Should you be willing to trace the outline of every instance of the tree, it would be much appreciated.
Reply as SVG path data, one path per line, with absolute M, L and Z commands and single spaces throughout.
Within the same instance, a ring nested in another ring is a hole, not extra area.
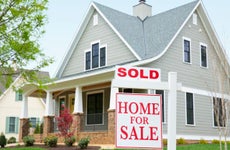
M 30 79 L 34 77 L 33 73 L 50 64 L 53 60 L 45 55 L 42 51 L 39 44 L 39 40 L 41 36 L 45 33 L 44 28 L 45 23 L 47 22 L 47 18 L 45 12 L 47 9 L 48 0 L 0 0 L 0 69 L 0 78 L 7 76 L 8 80 L 7 83 L 12 82 L 12 76 L 19 73 L 23 75 L 26 79 Z M 25 70 L 29 64 L 36 64 L 32 66 L 32 71 Z

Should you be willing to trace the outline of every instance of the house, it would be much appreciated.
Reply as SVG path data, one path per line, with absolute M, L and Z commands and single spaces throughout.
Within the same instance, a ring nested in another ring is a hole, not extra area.
M 87 136 L 91 137 L 91 143 L 108 144 L 115 144 L 115 97 L 114 93 L 121 92 L 144 93 L 154 93 L 162 95 L 163 103 L 163 116 L 162 120 L 163 128 L 163 137 L 167 139 L 167 116 L 168 92 L 161 89 L 146 89 L 122 87 L 113 87 L 114 72 L 117 65 L 157 68 L 161 69 L 161 81 L 167 81 L 169 71 L 177 72 L 178 80 L 182 85 L 177 91 L 177 138 L 182 137 L 186 139 L 195 140 L 204 139 L 209 140 L 218 138 L 218 131 L 216 118 L 219 118 L 213 109 L 216 102 L 222 102 L 221 96 L 225 95 L 225 99 L 229 98 L 229 65 L 227 56 L 208 17 L 207 13 L 201 0 L 196 0 L 182 6 L 157 14 L 152 15 L 151 6 L 142 1 L 133 7 L 133 15 L 126 14 L 95 2 L 91 4 L 86 16 L 77 34 L 56 75 L 57 80 L 52 83 L 47 84 L 47 89 L 43 92 L 46 96 L 46 103 L 44 121 L 44 137 L 56 131 L 55 121 L 54 117 L 59 115 L 63 105 L 70 109 L 77 124 L 77 128 L 76 135 L 78 139 Z M 25 99 L 38 90 L 34 84 L 28 84 L 22 87 Z M 21 120 L 21 125 L 27 120 L 28 116 L 24 112 Z M 28 106 L 24 103 L 24 111 L 27 111 Z M 23 128 L 19 132 L 24 135 Z M 221 106 L 217 108 L 221 111 Z
M 6 73 L 5 78 L 3 74 L 2 74 L 0 89 L 1 89 L 0 102 L 0 123 L 1 121 L 0 129 L 0 133 L 3 132 L 8 140 L 11 137 L 15 137 L 18 141 L 19 133 L 19 121 L 22 110 L 22 106 L 23 101 L 22 92 L 16 88 L 24 82 L 23 77 L 21 74 L 16 72 L 17 73 L 14 73 L 12 78 L 13 82 L 7 89 L 5 83 L 7 82 L 5 82 L 8 78 Z M 28 98 L 28 113 L 30 125 L 31 127 L 35 128 L 38 123 L 39 125 L 42 120 L 44 115 L 45 105 L 43 98 L 39 97 L 32 97 L 32 96 Z M 48 72 L 43 72 L 42 74 L 46 76 L 48 76 Z

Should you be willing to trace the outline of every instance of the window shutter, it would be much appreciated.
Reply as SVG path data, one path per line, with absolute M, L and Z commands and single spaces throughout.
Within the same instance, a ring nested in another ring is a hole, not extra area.
M 19 125 L 19 117 L 16 117 L 15 120 L 15 133 L 18 133 Z
M 9 133 L 9 117 L 6 117 L 6 121 L 5 132 L 8 133 Z

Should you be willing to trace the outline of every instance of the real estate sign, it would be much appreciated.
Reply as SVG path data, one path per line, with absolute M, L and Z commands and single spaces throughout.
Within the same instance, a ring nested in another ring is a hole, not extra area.
M 142 94 L 121 93 L 117 93 L 116 96 L 116 147 L 130 147 L 151 148 L 155 148 L 162 149 L 162 110 L 161 97 L 160 95 Z

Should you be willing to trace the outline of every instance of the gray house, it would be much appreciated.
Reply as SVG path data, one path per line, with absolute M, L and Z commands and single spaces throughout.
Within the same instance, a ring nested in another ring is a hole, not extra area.
M 142 1 L 133 7 L 133 15 L 126 14 L 121 12 L 94 2 L 92 3 L 82 24 L 75 38 L 56 75 L 57 80 L 47 85 L 46 96 L 46 107 L 44 119 L 44 135 L 52 134 L 56 128 L 53 119 L 55 115 L 59 115 L 64 105 L 72 112 L 77 123 L 76 137 L 79 138 L 86 136 L 91 136 L 91 143 L 108 144 L 115 144 L 115 109 L 111 103 L 115 101 L 115 97 L 111 96 L 111 82 L 114 77 L 115 65 L 121 65 L 128 66 L 157 68 L 161 69 L 161 81 L 168 81 L 168 72 L 177 72 L 178 80 L 182 85 L 177 92 L 177 138 L 181 137 L 186 139 L 195 140 L 203 138 L 209 140 L 218 138 L 217 118 L 222 122 L 220 115 L 215 114 L 213 108 L 223 100 L 229 98 L 229 65 L 227 56 L 208 17 L 201 0 L 197 0 L 159 14 L 152 15 L 151 6 Z M 163 116 L 162 120 L 163 128 L 163 137 L 167 139 L 167 114 L 169 113 L 167 107 L 168 100 L 167 98 L 168 92 L 158 89 L 151 90 L 147 89 L 137 89 L 123 88 L 118 88 L 116 92 L 149 93 L 153 93 L 162 94 L 163 101 L 162 105 L 163 109 Z M 24 91 L 24 97 L 30 97 L 37 89 L 36 85 L 28 84 L 23 87 Z M 23 124 L 28 116 L 24 115 L 21 119 L 21 124 Z M 218 110 L 224 110 L 219 104 Z M 23 135 L 23 128 L 20 133 Z

